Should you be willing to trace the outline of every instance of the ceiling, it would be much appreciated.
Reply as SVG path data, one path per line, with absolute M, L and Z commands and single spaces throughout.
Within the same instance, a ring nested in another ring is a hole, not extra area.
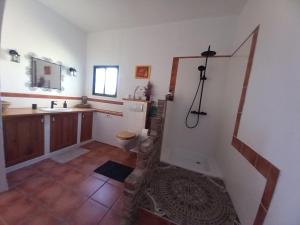
M 244 5 L 247 0 L 37 0 L 53 10 L 86 32 L 91 32 L 122 28 L 126 28 L 151 25 L 188 20 L 206 17 L 219 17 L 232 15 L 240 13 Z

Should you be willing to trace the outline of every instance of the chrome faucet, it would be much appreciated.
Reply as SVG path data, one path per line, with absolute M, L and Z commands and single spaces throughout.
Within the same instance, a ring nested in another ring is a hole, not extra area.
M 57 105 L 56 101 L 51 101 L 51 108 L 54 108 L 54 105 Z

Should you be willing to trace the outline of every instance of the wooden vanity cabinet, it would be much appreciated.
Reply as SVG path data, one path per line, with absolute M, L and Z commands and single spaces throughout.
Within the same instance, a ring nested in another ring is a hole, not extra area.
M 89 140 L 92 138 L 92 134 L 93 116 L 93 112 L 84 112 L 82 113 L 81 128 L 81 136 L 80 140 L 81 142 Z
M 20 116 L 16 117 L 8 117 L 3 119 L 3 127 L 5 154 L 6 167 L 35 158 L 44 154 L 44 120 L 43 116 Z
M 55 114 L 50 116 L 50 150 L 51 152 L 56 151 L 65 147 L 73 145 L 77 143 L 78 113 L 63 113 L 59 114 Z

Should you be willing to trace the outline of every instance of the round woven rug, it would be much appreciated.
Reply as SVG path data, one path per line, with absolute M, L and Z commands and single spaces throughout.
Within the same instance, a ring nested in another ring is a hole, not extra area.
M 173 166 L 165 166 L 160 167 L 154 172 L 154 176 L 150 185 L 147 189 L 144 203 L 147 208 L 153 211 L 160 216 L 168 218 L 178 224 L 187 225 L 234 225 L 239 224 L 238 219 L 230 199 L 221 180 L 205 176 L 197 173 Z

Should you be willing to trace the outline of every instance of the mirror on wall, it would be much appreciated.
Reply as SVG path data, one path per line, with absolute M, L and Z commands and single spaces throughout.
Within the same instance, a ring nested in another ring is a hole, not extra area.
M 37 87 L 51 89 L 57 89 L 61 90 L 61 76 L 62 66 L 58 64 L 52 63 L 45 60 L 40 59 L 32 57 L 32 87 Z

